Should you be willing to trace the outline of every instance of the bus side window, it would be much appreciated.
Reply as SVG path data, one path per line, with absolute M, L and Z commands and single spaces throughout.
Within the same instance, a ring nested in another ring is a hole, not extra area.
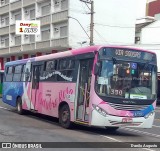
M 67 67 L 68 71 L 67 69 L 66 76 L 69 77 L 73 77 L 74 69 L 75 65 L 75 61 L 73 60 L 68 60 Z
M 16 65 L 14 69 L 16 70 L 14 70 L 13 81 L 20 81 L 21 80 L 22 70 L 22 65 L 18 65 L 17 67 Z
M 59 60 L 58 69 L 60 73 L 60 74 L 57 75 L 57 81 L 67 81 L 72 82 L 73 80 L 75 65 L 75 60 L 74 60 L 71 58 L 66 58 L 68 59 L 63 59 Z
M 31 73 L 29 68 L 26 68 L 25 71 L 25 81 L 28 82 L 30 81 Z
M 41 74 L 42 77 L 46 77 L 45 80 L 46 81 L 55 81 L 56 80 L 56 76 L 55 72 L 57 64 L 57 60 L 49 60 L 51 61 L 46 61 L 44 65 L 44 69 L 43 67 Z M 47 76 L 50 75 L 52 76 Z
M 61 70 L 66 69 L 67 65 L 67 60 L 65 59 L 61 59 L 63 60 L 59 60 L 59 64 L 58 69 Z
M 26 65 L 24 64 L 22 68 L 22 72 L 21 81 L 25 81 L 25 69 Z
M 6 80 L 8 82 L 12 81 L 13 75 L 13 71 L 14 67 L 12 66 L 8 67 L 7 67 Z
M 47 61 L 46 64 L 46 71 L 52 72 L 51 71 L 55 70 L 55 61 L 53 60 L 51 61 Z
M 26 82 L 32 81 L 31 80 L 31 76 L 32 66 L 31 62 L 27 62 L 25 66 L 24 64 L 23 71 L 24 77 L 23 75 L 24 78 L 22 79 Z

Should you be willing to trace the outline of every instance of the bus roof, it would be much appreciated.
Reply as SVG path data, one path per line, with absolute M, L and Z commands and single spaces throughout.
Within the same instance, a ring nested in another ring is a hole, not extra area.
M 35 61 L 50 60 L 48 59 L 61 58 L 65 57 L 74 56 L 80 54 L 82 54 L 96 51 L 103 47 L 119 48 L 121 48 L 132 49 L 141 51 L 148 52 L 155 54 L 154 52 L 138 48 L 130 47 L 123 46 L 117 45 L 93 45 L 95 46 L 91 46 L 75 49 L 66 51 L 52 54 L 44 55 L 45 56 L 40 56 L 32 58 L 30 58 L 19 60 L 8 62 L 4 65 L 22 64 L 25 63 L 29 60 L 32 62 Z

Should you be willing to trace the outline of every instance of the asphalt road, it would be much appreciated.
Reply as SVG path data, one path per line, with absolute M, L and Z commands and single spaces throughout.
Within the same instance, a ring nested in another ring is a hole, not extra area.
M 115 147 L 118 142 L 125 142 L 123 143 L 132 142 L 154 142 L 160 142 L 160 106 L 157 107 L 156 111 L 156 115 L 153 127 L 152 129 L 141 129 L 125 128 L 121 128 L 115 132 L 110 132 L 103 128 L 88 127 L 80 126 L 76 126 L 70 130 L 65 129 L 59 126 L 57 119 L 31 113 L 27 113 L 26 115 L 18 115 L 15 110 L 15 109 L 5 104 L 0 100 L 0 142 L 115 142 Z M 108 150 L 115 151 L 119 150 L 124 151 L 129 150 L 142 151 L 140 150 L 156 151 L 160 150 L 160 149 L 156 148 L 135 148 L 121 149 L 114 148 L 116 149 L 104 148 L 73 148 L 75 149 L 67 148 L 63 149 L 61 148 L 51 149 L 37 149 L 38 151 L 41 150 L 47 151 L 50 150 L 58 150 L 58 151 L 62 150 L 66 151 L 85 150 L 90 151 L 104 150 L 104 151 Z M 26 149 L 0 149 L 0 151 L 4 151 L 9 150 L 9 151 L 26 150 Z M 29 150 L 37 150 L 35 149 L 27 149 Z

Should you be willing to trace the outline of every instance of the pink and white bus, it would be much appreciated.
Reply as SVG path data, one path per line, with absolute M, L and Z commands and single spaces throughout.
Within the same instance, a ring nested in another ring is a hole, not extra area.
M 157 63 L 155 54 L 144 50 L 127 47 L 115 46 L 92 46 L 90 47 L 77 49 L 43 56 L 5 63 L 5 78 L 3 88 L 3 102 L 8 104 L 17 108 L 18 113 L 21 114 L 26 110 L 32 111 L 43 114 L 59 118 L 59 122 L 63 128 L 69 128 L 72 123 L 82 124 L 92 126 L 102 126 L 115 131 L 118 128 L 123 126 L 128 127 L 151 128 L 154 120 L 157 91 Z

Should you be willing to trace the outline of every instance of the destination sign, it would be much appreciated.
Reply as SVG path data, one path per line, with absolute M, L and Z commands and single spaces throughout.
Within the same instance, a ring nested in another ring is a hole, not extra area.
M 138 50 L 134 49 L 122 48 L 103 47 L 105 48 L 101 48 L 99 51 L 99 55 L 100 59 L 110 58 L 114 58 L 125 59 L 123 60 L 128 59 L 134 61 L 146 61 L 149 62 L 147 61 L 151 62 L 150 61 L 154 63 L 156 63 L 156 55 L 152 53 Z
M 115 49 L 115 55 L 120 56 L 132 57 L 137 58 L 141 58 L 141 52 L 137 52 L 129 50 L 117 49 Z

